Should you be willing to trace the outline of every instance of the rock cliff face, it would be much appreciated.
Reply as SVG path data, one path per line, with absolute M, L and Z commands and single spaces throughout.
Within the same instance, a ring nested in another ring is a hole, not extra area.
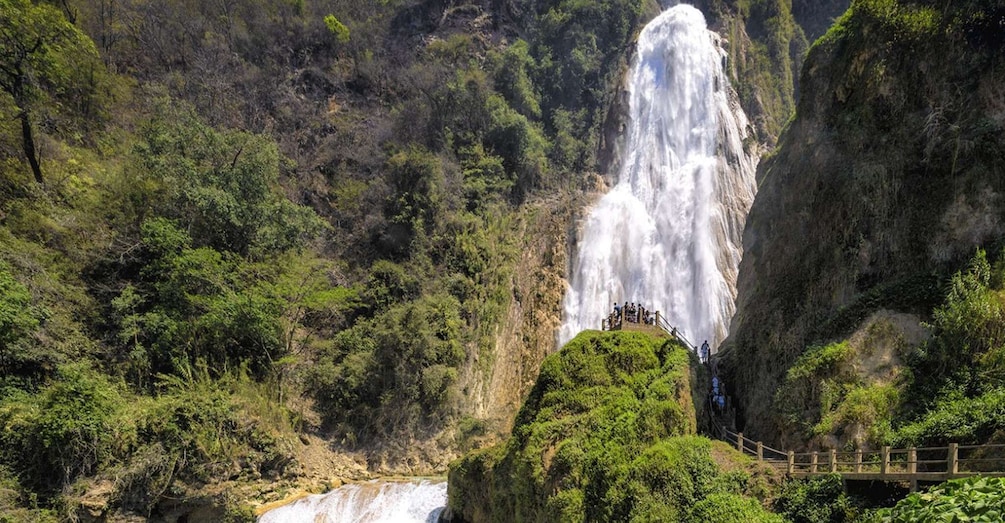
M 955 2 L 857 0 L 836 25 L 810 49 L 800 82 L 801 90 L 796 115 L 781 136 L 775 153 L 759 165 L 759 191 L 748 219 L 744 239 L 745 256 L 740 268 L 738 308 L 724 354 L 732 388 L 746 417 L 746 432 L 768 441 L 778 438 L 778 421 L 771 412 L 772 399 L 783 375 L 809 344 L 846 337 L 874 309 L 926 314 L 938 298 L 939 278 L 960 265 L 979 246 L 994 247 L 1005 231 L 1005 59 L 1005 6 L 972 1 Z
M 471 410 L 475 417 L 488 420 L 501 433 L 507 433 L 521 403 L 533 385 L 543 359 L 556 349 L 556 333 L 560 324 L 561 301 L 565 287 L 568 245 L 577 210 L 586 207 L 585 202 L 570 196 L 529 203 L 514 225 L 520 241 L 520 259 L 510 280 L 511 299 L 504 318 L 498 326 L 490 362 L 475 362 L 481 365 L 490 365 L 488 372 L 480 372 L 478 366 L 468 369 L 475 400 Z

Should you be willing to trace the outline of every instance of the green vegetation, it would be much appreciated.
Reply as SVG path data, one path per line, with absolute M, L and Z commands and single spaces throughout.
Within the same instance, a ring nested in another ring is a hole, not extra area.
M 350 33 L 348 28 L 337 19 L 334 15 L 329 14 L 324 17 L 324 22 L 326 26 L 335 36 L 338 42 L 344 44 L 350 40 Z
M 275 404 L 275 399 L 267 387 L 238 372 L 219 379 L 210 378 L 205 367 L 183 377 L 165 379 L 160 383 L 162 392 L 156 397 L 136 396 L 120 383 L 80 363 L 60 366 L 56 380 L 32 394 L 7 390 L 0 402 L 0 423 L 3 427 L 0 458 L 7 481 L 6 489 L 29 508 L 20 508 L 17 502 L 5 506 L 5 517 L 32 520 L 45 514 L 46 501 L 64 491 L 64 504 L 56 510 L 74 510 L 72 500 L 87 488 L 86 476 L 95 475 L 104 479 L 115 479 L 112 497 L 137 514 L 149 516 L 166 493 L 179 493 L 179 484 L 208 481 L 231 473 L 236 463 L 242 463 L 240 476 L 247 479 L 259 474 L 277 478 L 290 461 L 285 449 L 295 437 L 287 412 Z
M 854 363 L 868 356 L 869 345 L 878 342 L 870 337 L 857 351 L 846 341 L 810 348 L 789 368 L 784 383 L 776 393 L 775 404 L 788 426 L 801 431 L 804 437 L 837 435 L 851 426 L 863 431 L 866 437 L 859 442 L 874 448 L 886 444 L 893 444 L 899 447 L 941 445 L 951 442 L 976 445 L 991 440 L 1005 423 L 1005 398 L 1002 387 L 1005 369 L 997 352 L 1005 343 L 1005 265 L 1000 260 L 992 266 L 983 250 L 979 250 L 967 269 L 952 276 L 944 303 L 932 311 L 931 339 L 915 349 L 896 348 L 898 360 L 904 360 L 903 375 L 889 382 L 868 381 L 856 369 Z
M 540 97 L 541 114 L 545 129 L 556 138 L 557 146 L 552 149 L 551 159 L 557 168 L 580 172 L 592 168 L 596 161 L 594 157 L 602 123 L 613 100 L 620 77 L 647 4 L 644 0 L 532 0 L 520 10 L 520 25 L 527 27 L 529 54 L 532 60 L 524 59 Z M 504 75 L 499 81 L 509 80 Z
M 920 446 L 951 441 L 967 444 L 988 442 L 1005 423 L 1005 360 L 1002 352 L 1005 342 L 1005 252 L 992 266 L 983 250 L 979 250 L 972 260 L 968 269 L 957 273 L 952 278 L 944 304 L 934 311 L 932 324 L 933 340 L 912 354 L 908 361 L 912 380 L 906 385 L 904 409 L 908 421 L 896 433 L 896 440 Z
M 310 431 L 346 447 L 376 453 L 374 463 L 403 456 L 401 441 L 435 441 L 447 454 L 496 428 L 470 414 L 471 397 L 483 398 L 500 324 L 512 300 L 516 266 L 524 239 L 513 237 L 545 189 L 561 188 L 563 201 L 595 165 L 599 129 L 642 15 L 642 1 L 533 2 L 512 11 L 481 2 L 267 2 L 248 0 L 222 3 L 0 0 L 0 292 L 0 519 L 74 518 L 86 499 L 103 507 L 103 516 L 151 517 L 204 486 L 296 474 L 297 431 Z M 243 517 L 243 507 L 220 508 Z
M 636 333 L 607 333 L 585 331 L 545 360 L 538 380 L 520 412 L 510 440 L 505 444 L 474 452 L 451 465 L 449 500 L 451 510 L 469 520 L 502 521 L 706 521 L 713 516 L 725 521 L 780 521 L 750 495 L 765 492 L 766 477 L 741 470 L 750 462 L 723 443 L 694 436 L 695 421 L 689 381 L 689 354 L 682 346 Z
M 1005 252 L 993 262 L 979 249 L 967 268 L 955 274 L 948 285 L 944 302 L 931 313 L 931 339 L 915 348 L 896 346 L 902 370 L 896 378 L 886 382 L 866 381 L 854 364 L 870 356 L 865 350 L 885 336 L 881 323 L 874 323 L 869 331 L 875 335 L 854 348 L 848 340 L 808 349 L 788 371 L 783 385 L 776 394 L 775 404 L 791 429 L 799 430 L 802 436 L 847 438 L 846 431 L 856 431 L 865 438 L 844 440 L 845 447 L 910 447 L 942 446 L 952 443 L 975 445 L 999 442 L 1005 421 L 1005 391 L 1000 380 L 1004 369 L 996 352 L 1005 341 L 1002 330 L 1005 302 Z M 999 502 L 986 496 L 1000 493 L 998 483 L 980 479 L 970 483 L 955 480 L 927 494 L 913 494 L 892 509 L 884 509 L 873 517 L 860 502 L 846 496 L 838 476 L 785 483 L 774 507 L 793 521 L 922 521 L 972 517 L 977 521 L 997 521 L 997 512 L 985 517 L 983 510 Z M 997 451 L 980 451 L 975 457 L 993 459 L 988 463 L 976 462 L 973 467 L 996 466 Z
M 922 493 L 914 493 L 898 503 L 894 507 L 878 511 L 874 520 L 878 523 L 894 523 L 922 521 L 959 521 L 988 522 L 1001 521 L 1005 514 L 1005 478 L 992 478 L 974 477 L 949 481 Z
M 890 0 L 860 0 L 852 2 L 852 8 L 864 23 L 877 23 L 892 36 L 895 41 L 906 40 L 917 40 L 929 37 L 937 30 L 940 17 L 939 9 L 933 6 L 927 6 Z

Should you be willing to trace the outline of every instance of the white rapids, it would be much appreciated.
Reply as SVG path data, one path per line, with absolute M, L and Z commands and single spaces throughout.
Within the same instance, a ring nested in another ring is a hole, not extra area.
M 397 481 L 376 480 L 368 482 L 348 484 L 325 494 L 313 495 L 267 512 L 259 518 L 258 523 L 435 523 L 444 509 L 447 498 L 445 481 Z
M 757 156 L 744 151 L 743 141 L 747 136 L 747 120 L 725 74 L 726 53 L 720 48 L 718 36 L 708 30 L 702 13 L 690 5 L 677 5 L 665 11 L 642 29 L 628 86 L 630 107 L 624 158 L 616 184 L 593 208 L 581 228 L 571 280 L 564 302 L 564 323 L 558 336 L 561 345 L 585 329 L 598 329 L 615 302 L 642 303 L 648 310 L 657 311 L 696 345 L 707 339 L 713 349 L 725 338 L 735 306 L 736 276 L 742 252 L 742 229 L 754 196 Z

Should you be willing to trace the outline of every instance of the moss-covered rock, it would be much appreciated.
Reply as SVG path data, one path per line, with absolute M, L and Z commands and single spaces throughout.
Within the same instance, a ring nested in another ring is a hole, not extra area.
M 545 361 L 538 379 L 516 421 L 512 437 L 505 444 L 474 452 L 451 465 L 449 484 L 449 507 L 455 521 L 667 521 L 692 519 L 692 512 L 717 513 L 712 495 L 722 495 L 724 514 L 754 514 L 752 521 L 771 520 L 757 502 L 741 498 L 758 484 L 736 464 L 747 460 L 723 444 L 695 436 L 696 420 L 690 385 L 691 355 L 676 343 L 640 333 L 588 332 L 582 333 Z

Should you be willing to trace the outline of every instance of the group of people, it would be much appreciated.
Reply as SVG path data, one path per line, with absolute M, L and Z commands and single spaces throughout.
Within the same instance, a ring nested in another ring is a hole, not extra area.
M 712 384 L 709 396 L 710 402 L 714 411 L 718 415 L 724 414 L 729 406 L 728 396 L 726 394 L 725 385 L 723 381 L 717 374 L 717 366 L 714 361 L 710 363 L 709 358 L 708 345 L 707 340 L 702 345 L 700 358 L 704 359 L 704 363 L 708 364 L 712 374 Z
M 622 306 L 615 302 L 613 306 L 613 312 L 610 318 L 609 324 L 613 326 L 620 325 L 622 320 L 629 323 L 636 323 L 648 325 L 655 325 L 655 316 L 648 310 L 640 304 L 625 302 Z
M 725 412 L 727 404 L 727 398 L 725 392 L 725 387 L 721 379 L 717 376 L 713 376 L 712 380 L 711 401 L 713 408 L 717 414 L 722 414 Z

